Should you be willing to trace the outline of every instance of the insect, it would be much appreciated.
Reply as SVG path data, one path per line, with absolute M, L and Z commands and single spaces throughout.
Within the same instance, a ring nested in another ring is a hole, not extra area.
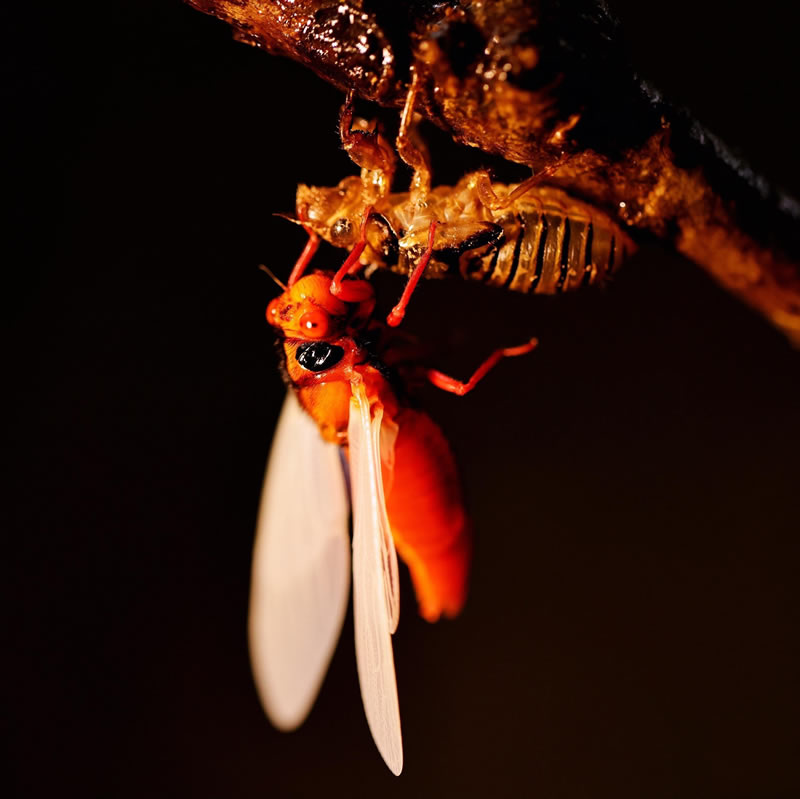
M 412 127 L 414 97 L 413 89 L 401 120 L 396 150 L 414 170 L 410 192 L 389 193 L 395 166 L 391 149 L 381 135 L 359 120 L 353 128 L 352 93 L 348 97 L 340 117 L 340 133 L 344 147 L 362 170 L 361 176 L 349 176 L 333 187 L 298 186 L 297 212 L 310 236 L 309 245 L 312 253 L 319 238 L 352 251 L 347 270 L 351 273 L 361 267 L 385 267 L 410 276 L 407 290 L 389 318 L 389 324 L 396 325 L 402 320 L 408 300 L 423 272 L 438 276 L 455 270 L 462 276 L 524 293 L 555 294 L 600 281 L 612 274 L 635 248 L 631 240 L 609 216 L 569 196 L 565 191 L 538 182 L 553 170 L 543 172 L 515 186 L 493 184 L 487 172 L 468 173 L 454 187 L 440 186 L 432 188 L 427 156 Z M 333 294 L 339 291 L 339 280 L 334 281 Z
M 370 731 L 390 771 L 399 775 L 404 760 L 391 638 L 399 619 L 398 553 L 409 568 L 421 615 L 429 621 L 459 613 L 465 601 L 471 548 L 469 525 L 462 501 L 454 461 L 444 436 L 429 416 L 409 404 L 406 387 L 421 376 L 450 393 L 467 394 L 501 357 L 527 354 L 537 342 L 495 351 L 465 383 L 405 360 L 403 350 L 409 339 L 371 319 L 375 301 L 371 284 L 362 279 L 342 278 L 339 298 L 330 293 L 334 277 L 321 272 L 300 277 L 298 269 L 281 295 L 269 303 L 267 317 L 281 337 L 281 349 L 290 386 L 272 446 L 259 515 L 253 565 L 249 633 L 253 672 L 263 705 L 277 728 L 293 729 L 303 721 L 315 699 L 337 641 L 347 603 L 350 573 L 346 489 L 339 453 L 345 452 L 349 463 L 353 518 L 352 562 L 356 655 L 362 698 Z

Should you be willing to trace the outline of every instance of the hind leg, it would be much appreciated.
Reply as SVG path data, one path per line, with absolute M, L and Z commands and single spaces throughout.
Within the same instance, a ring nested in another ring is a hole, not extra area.
M 557 162 L 542 169 L 516 186 L 514 190 L 502 197 L 498 197 L 493 187 L 491 178 L 488 172 L 484 171 L 476 173 L 474 185 L 481 203 L 486 207 L 494 211 L 502 210 L 508 208 L 517 200 L 541 183 L 544 178 L 556 174 L 561 167 L 569 160 L 569 156 L 562 156 Z
M 502 348 L 495 351 L 481 364 L 468 381 L 464 382 L 459 381 L 437 370 L 427 369 L 426 376 L 431 383 L 442 390 L 462 396 L 470 392 L 503 357 L 513 357 L 529 353 L 537 346 L 538 340 L 534 338 L 525 344 L 516 347 Z

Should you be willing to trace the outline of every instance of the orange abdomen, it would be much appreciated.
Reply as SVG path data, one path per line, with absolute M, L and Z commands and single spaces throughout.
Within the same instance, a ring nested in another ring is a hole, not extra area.
M 386 497 L 387 511 L 397 551 L 409 567 L 420 607 L 420 614 L 429 621 L 434 621 L 441 615 L 454 616 L 461 610 L 466 598 L 471 549 L 469 525 L 463 506 L 454 460 L 448 444 L 440 430 L 428 416 L 416 410 L 403 408 L 394 420 L 400 426 L 395 446 L 394 478 Z

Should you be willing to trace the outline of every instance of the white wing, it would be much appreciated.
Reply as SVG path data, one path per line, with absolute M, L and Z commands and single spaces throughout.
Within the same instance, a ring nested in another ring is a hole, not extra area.
M 396 556 L 386 516 L 380 460 L 380 434 L 382 409 L 377 408 L 373 419 L 363 385 L 353 383 L 348 432 L 354 526 L 353 541 L 353 591 L 356 656 L 362 698 L 368 723 L 377 747 L 390 770 L 397 776 L 401 771 L 403 763 L 402 741 L 391 635 L 396 623 L 398 605 Z
M 252 667 L 257 690 L 269 718 L 279 729 L 290 730 L 301 724 L 313 705 L 337 642 L 347 606 L 350 576 L 347 493 L 338 446 L 323 441 L 313 420 L 302 409 L 291 391 L 285 400 L 272 445 L 259 511 L 253 560 L 249 624 L 249 640 Z

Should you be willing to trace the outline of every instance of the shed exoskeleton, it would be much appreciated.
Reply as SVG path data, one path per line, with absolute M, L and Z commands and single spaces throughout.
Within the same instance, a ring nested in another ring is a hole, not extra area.
M 413 86 L 401 120 L 396 151 L 415 170 L 409 192 L 390 192 L 395 166 L 394 152 L 379 131 L 369 129 L 361 119 L 353 123 L 352 101 L 349 97 L 341 113 L 340 132 L 345 149 L 361 168 L 361 176 L 349 176 L 333 187 L 298 186 L 297 216 L 312 237 L 297 267 L 304 269 L 320 238 L 352 252 L 332 288 L 335 295 L 340 289 L 342 277 L 361 269 L 387 268 L 410 276 L 408 286 L 389 323 L 399 324 L 409 297 L 424 270 L 430 277 L 450 273 L 519 292 L 552 294 L 599 282 L 614 272 L 635 247 L 630 237 L 605 213 L 572 197 L 557 187 L 542 182 L 558 170 L 544 171 L 516 185 L 494 184 L 486 170 L 467 174 L 454 186 L 432 187 L 427 155 L 412 126 L 414 91 Z

